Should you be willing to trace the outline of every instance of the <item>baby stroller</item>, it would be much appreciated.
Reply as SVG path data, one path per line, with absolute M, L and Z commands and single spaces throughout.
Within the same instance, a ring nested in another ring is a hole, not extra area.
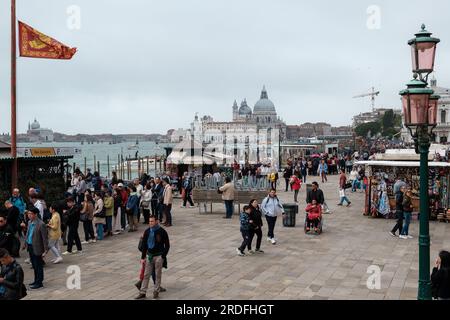
M 312 233 L 321 234 L 323 229 L 323 218 L 324 220 L 323 214 L 321 218 L 317 218 L 317 231 L 314 230 L 314 222 L 311 221 L 310 224 L 310 230 L 308 230 L 308 212 L 305 212 L 304 230 L 305 234 Z

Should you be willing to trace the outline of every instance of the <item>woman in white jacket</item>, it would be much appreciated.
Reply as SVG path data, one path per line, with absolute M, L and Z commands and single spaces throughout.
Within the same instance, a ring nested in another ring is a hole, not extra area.
M 96 228 L 97 234 L 96 236 L 97 240 L 103 240 L 104 228 L 105 223 L 106 225 L 106 208 L 104 208 L 104 204 L 101 193 L 96 191 L 95 196 L 95 202 L 94 217 L 93 222 Z
M 152 196 L 152 189 L 151 191 L 152 186 L 151 186 L 150 182 L 148 182 L 145 187 L 142 191 L 141 194 L 140 205 L 139 205 L 142 210 L 143 215 L 144 219 L 144 224 L 148 224 L 149 222 L 151 204 Z
M 282 214 L 284 218 L 285 212 L 283 206 L 281 202 L 278 198 L 276 194 L 276 190 L 271 189 L 269 195 L 262 201 L 261 208 L 262 212 L 266 217 L 268 225 L 268 236 L 267 240 L 272 242 L 271 243 L 276 245 L 276 240 L 274 236 L 274 230 L 277 218 L 278 215 Z

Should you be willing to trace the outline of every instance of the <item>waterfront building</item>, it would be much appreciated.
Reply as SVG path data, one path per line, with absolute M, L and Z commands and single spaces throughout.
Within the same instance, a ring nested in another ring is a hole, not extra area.
M 449 112 L 450 108 L 450 89 L 442 87 L 437 87 L 437 81 L 434 77 L 430 82 L 431 88 L 436 94 L 440 96 L 438 103 L 437 120 L 437 126 L 433 131 L 435 134 L 435 142 L 445 144 L 450 141 L 450 116 Z
M 54 134 L 52 130 L 50 129 L 45 128 L 41 128 L 40 123 L 35 119 L 34 118 L 34 122 L 30 124 L 29 122 L 28 126 L 27 137 L 26 137 L 29 142 L 53 142 L 54 140 Z

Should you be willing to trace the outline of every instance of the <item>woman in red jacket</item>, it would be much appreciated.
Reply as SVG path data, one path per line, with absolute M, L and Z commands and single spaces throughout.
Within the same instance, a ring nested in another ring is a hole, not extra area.
M 294 192 L 294 199 L 295 203 L 298 203 L 298 199 L 297 201 L 299 191 L 301 187 L 301 181 L 296 175 L 292 175 L 292 176 L 290 179 L 290 183 L 291 187 Z
M 306 231 L 310 231 L 310 227 L 312 223 L 314 226 L 314 231 L 318 233 L 318 224 L 322 216 L 322 212 L 321 205 L 317 204 L 317 200 L 312 200 L 312 203 L 308 205 L 305 209 L 307 213 L 307 222 Z

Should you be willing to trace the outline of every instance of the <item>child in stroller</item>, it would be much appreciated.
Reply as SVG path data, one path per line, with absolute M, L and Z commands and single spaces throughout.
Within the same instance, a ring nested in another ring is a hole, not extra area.
M 317 204 L 317 200 L 312 200 L 312 203 L 308 205 L 305 209 L 306 213 L 305 227 L 305 231 L 306 233 L 310 231 L 311 229 L 311 223 L 314 227 L 314 231 L 317 233 L 321 233 L 321 228 L 322 210 L 321 205 Z

